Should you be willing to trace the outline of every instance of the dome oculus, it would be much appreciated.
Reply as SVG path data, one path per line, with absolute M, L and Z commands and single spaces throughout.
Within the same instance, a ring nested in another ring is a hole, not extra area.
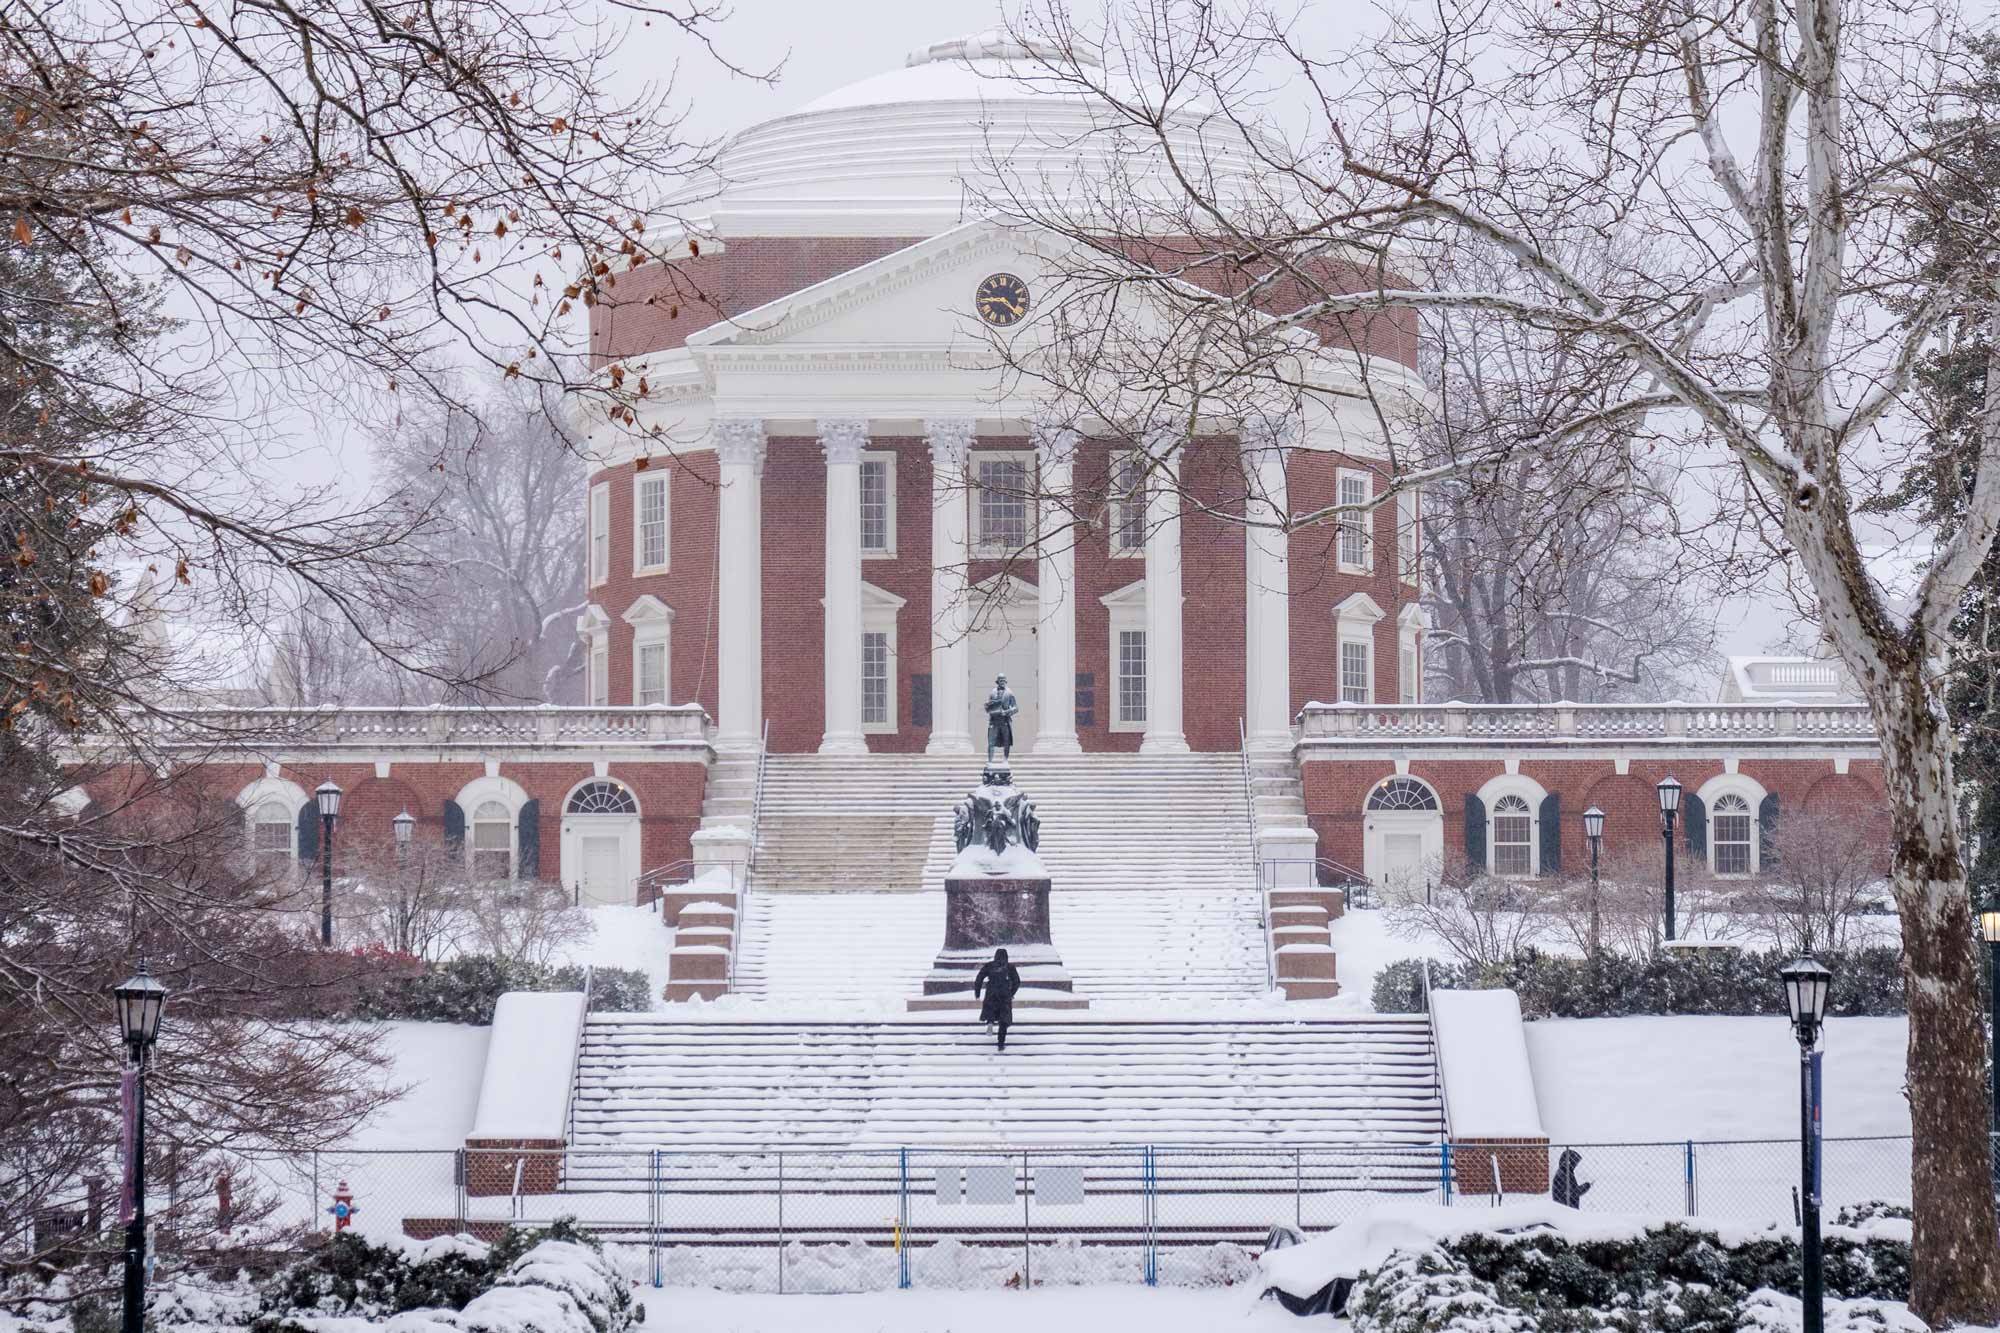
M 1026 284 L 1012 274 L 996 273 L 982 280 L 975 291 L 975 311 L 987 324 L 999 327 L 1011 326 L 1026 315 L 1030 303 L 1030 295 Z

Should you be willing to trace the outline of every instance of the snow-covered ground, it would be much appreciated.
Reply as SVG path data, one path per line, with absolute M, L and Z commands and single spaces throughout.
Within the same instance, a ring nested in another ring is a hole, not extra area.
M 643 971 L 648 978 L 649 992 L 658 1004 L 665 989 L 673 932 L 652 906 L 597 906 L 586 910 L 594 932 L 590 939 L 567 951 L 562 961 L 573 964 L 626 968 Z
M 807 1328 L 819 1333 L 948 1333 L 1103 1333 L 1107 1329 L 1142 1327 L 1153 1333 L 1297 1333 L 1298 1321 L 1274 1302 L 1259 1302 L 1253 1289 L 1196 1290 L 1120 1286 L 998 1291 L 894 1291 L 840 1295 L 773 1295 L 733 1294 L 690 1288 L 640 1289 L 647 1311 L 644 1328 L 669 1333 L 793 1333 Z

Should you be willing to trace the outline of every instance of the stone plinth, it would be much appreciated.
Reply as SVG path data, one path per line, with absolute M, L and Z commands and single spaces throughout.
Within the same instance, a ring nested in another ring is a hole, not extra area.
M 1014 1007 L 1085 1009 L 1089 1002 L 1073 995 L 1073 983 L 1050 939 L 1049 878 L 955 877 L 946 879 L 946 941 L 924 983 L 924 998 L 908 1001 L 910 1012 L 980 1007 L 971 994 L 978 971 L 1004 946 L 1022 979 Z

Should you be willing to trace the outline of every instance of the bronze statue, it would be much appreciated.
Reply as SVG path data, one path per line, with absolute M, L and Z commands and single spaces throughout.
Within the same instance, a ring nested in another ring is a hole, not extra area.
M 986 763 L 991 766 L 994 748 L 1001 748 L 1003 760 L 1011 760 L 1011 748 L 1014 742 L 1012 720 L 1020 708 L 1015 696 L 1007 687 L 1007 677 L 1002 673 L 996 677 L 994 688 L 985 703 L 988 726 L 988 737 Z

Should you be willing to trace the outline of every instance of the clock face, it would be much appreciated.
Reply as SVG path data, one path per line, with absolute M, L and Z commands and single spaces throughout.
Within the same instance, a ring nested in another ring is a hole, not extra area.
M 975 308 L 980 317 L 991 326 L 1004 327 L 1018 322 L 1028 311 L 1030 300 L 1029 290 L 1024 282 L 1012 274 L 996 273 L 984 279 L 976 289 Z

